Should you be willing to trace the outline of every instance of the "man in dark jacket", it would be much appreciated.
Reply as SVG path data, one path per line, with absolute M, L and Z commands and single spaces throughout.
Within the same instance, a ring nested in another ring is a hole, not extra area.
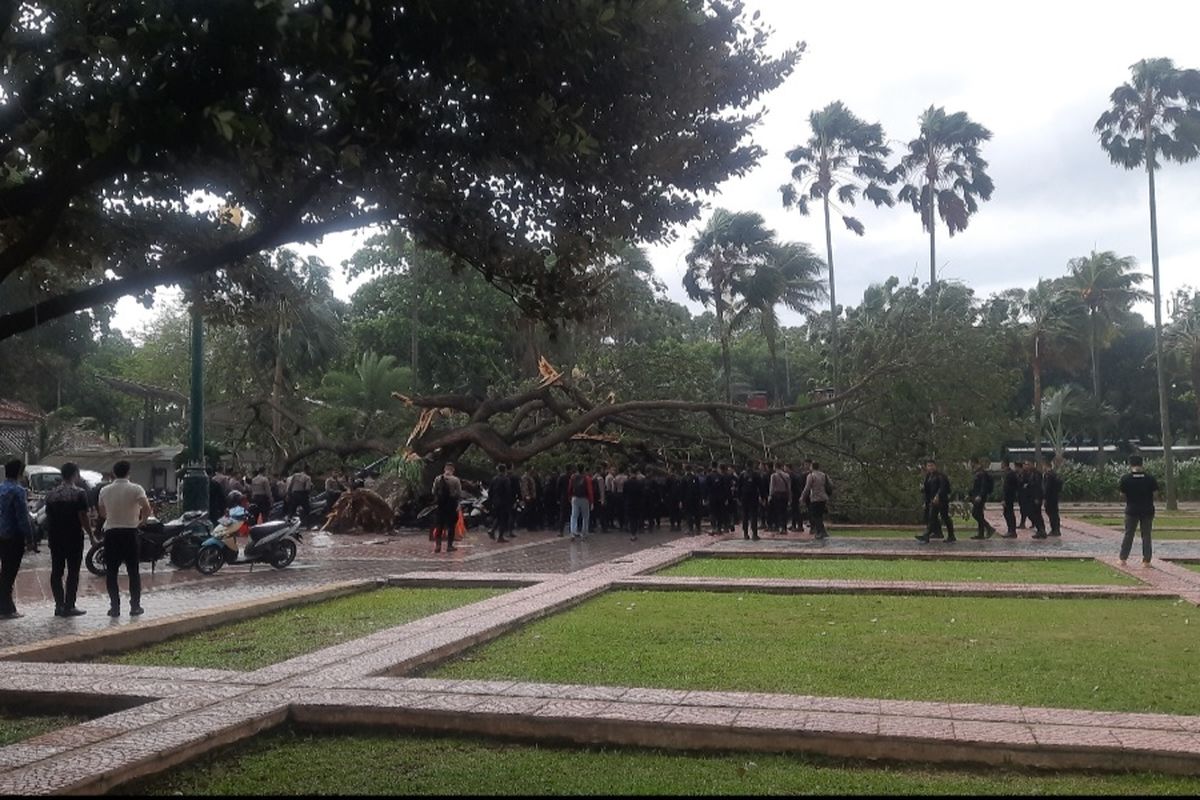
M 52 568 L 50 576 L 51 590 L 55 600 L 55 617 L 69 617 L 83 615 L 85 611 L 76 607 L 77 592 L 85 537 L 90 533 L 86 492 L 76 481 L 78 469 L 74 463 L 68 462 L 61 466 L 62 482 L 47 493 L 45 503 Z M 65 585 L 63 581 L 65 569 L 66 575 Z
M 1018 500 L 1020 477 L 1007 460 L 1003 460 L 1002 465 L 1002 501 L 1003 515 L 1006 526 L 1006 532 L 1001 534 L 1001 538 L 1013 538 L 1017 536 L 1016 530 L 1017 522 L 1014 507 Z M 1016 465 L 1019 469 L 1021 465 L 1019 461 Z
M 925 466 L 925 479 L 923 485 L 923 494 L 926 518 L 926 532 L 915 537 L 919 542 L 928 543 L 935 533 L 940 535 L 942 526 L 946 529 L 946 543 L 956 542 L 953 523 L 948 511 L 950 490 L 949 478 L 939 471 L 934 460 L 928 459 Z
M 807 473 L 795 467 L 791 464 L 787 464 L 786 469 L 790 479 L 790 513 L 791 531 L 803 532 L 802 504 L 801 499 L 807 480 Z
M 994 487 L 993 479 L 987 470 L 987 460 L 981 460 L 976 468 L 971 492 L 972 506 L 972 516 L 976 521 L 978 528 L 977 533 L 970 538 L 978 540 L 989 538 L 996 533 L 995 529 L 987 522 L 984 515 L 986 503 L 990 500 L 990 496 Z
M 689 464 L 686 468 L 681 487 L 683 508 L 687 523 L 689 535 L 697 535 L 700 531 L 703 506 L 703 491 L 700 480 L 695 467 Z
M 623 496 L 625 507 L 625 514 L 631 541 L 637 541 L 638 533 L 643 530 L 645 518 L 645 477 L 638 468 L 631 468 L 624 484 Z
M 671 531 L 681 530 L 683 514 L 683 490 L 682 481 L 675 467 L 670 467 L 666 482 L 667 509 Z
M 758 533 L 760 501 L 758 480 L 751 464 L 747 463 L 738 478 L 738 492 L 741 505 L 741 523 L 744 539 L 752 539 L 756 541 L 760 538 Z M 749 535 L 752 530 L 753 536 Z
M 1031 538 L 1038 539 L 1043 539 L 1047 538 L 1045 523 L 1042 512 L 1043 494 L 1042 478 L 1033 461 L 1026 461 L 1023 465 L 1018 493 L 1021 511 L 1033 524 L 1035 532 Z
M 489 484 L 487 500 L 495 515 L 496 523 L 495 531 L 489 531 L 489 536 L 499 542 L 511 541 L 513 528 L 513 515 L 516 498 L 514 483 L 509 473 L 507 464 L 500 463 L 497 467 L 497 473 Z
M 543 484 L 541 496 L 542 502 L 541 510 L 543 523 L 547 529 L 554 529 L 558 518 L 559 503 L 557 494 L 558 482 L 558 475 L 556 471 L 551 471 L 546 477 Z M 562 529 L 559 527 L 559 535 L 562 535 Z
M 1052 459 L 1046 459 L 1042 477 L 1044 508 L 1049 525 L 1048 535 L 1052 537 L 1061 536 L 1059 502 L 1063 485 L 1061 477 L 1057 475 L 1054 464 Z

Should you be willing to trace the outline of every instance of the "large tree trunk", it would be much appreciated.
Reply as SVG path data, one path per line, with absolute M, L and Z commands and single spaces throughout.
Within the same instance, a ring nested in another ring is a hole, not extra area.
M 827 255 L 828 282 L 830 301 L 831 317 L 830 344 L 832 375 L 832 386 L 835 396 L 838 392 L 840 376 L 839 367 L 838 316 L 836 300 L 835 281 L 828 190 L 828 186 L 823 198 L 825 234 Z M 840 420 L 834 424 L 834 435 L 835 445 L 840 445 Z M 836 415 L 836 405 L 833 411 Z
M 1042 460 L 1042 441 L 1043 437 L 1042 426 L 1042 379 L 1041 368 L 1040 335 L 1034 341 L 1033 371 L 1034 389 L 1034 395 L 1033 399 L 1035 422 L 1035 438 L 1034 453 L 1035 463 L 1040 465 Z
M 1190 371 L 1194 401 L 1196 406 L 1197 422 L 1198 428 L 1200 428 L 1200 344 L 1194 344 L 1190 357 Z
M 1152 164 L 1153 158 L 1147 156 L 1147 166 L 1149 189 L 1153 292 L 1154 298 L 1155 348 L 1160 414 L 1160 423 L 1163 449 L 1166 492 L 1166 506 L 1168 510 L 1177 510 L 1177 489 L 1174 472 L 1171 431 L 1169 415 L 1169 395 L 1167 390 L 1166 371 L 1163 357 L 1160 276 L 1157 234 L 1157 223 L 1154 173 Z M 1147 128 L 1145 142 L 1148 154 L 1152 153 L 1149 128 Z
M 1098 359 L 1098 336 L 1096 314 L 1095 309 L 1089 309 L 1090 323 L 1090 350 L 1092 369 L 1093 394 L 1098 412 L 1102 402 L 1101 390 L 1100 371 Z M 1098 413 L 1096 421 L 1097 465 L 1102 467 L 1106 461 L 1104 446 L 1104 431 L 1102 415 Z
M 717 289 L 715 303 L 717 322 L 720 342 L 725 403 L 732 403 L 731 380 L 731 364 L 729 350 L 730 345 L 729 334 L 725 321 L 725 314 L 724 287 L 714 287 Z

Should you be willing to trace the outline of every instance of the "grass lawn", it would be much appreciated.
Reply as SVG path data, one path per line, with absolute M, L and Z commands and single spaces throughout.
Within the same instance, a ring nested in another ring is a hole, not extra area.
M 1137 585 L 1139 581 L 1091 559 L 1028 559 L 1007 561 L 963 560 L 874 559 L 782 558 L 745 558 L 695 557 L 662 571 L 657 575 L 745 578 L 831 579 L 1070 584 L 1106 584 Z
M 1185 563 L 1181 565 L 1194 571 L 1200 572 L 1200 563 Z
M 385 588 L 279 610 L 254 618 L 178 637 L 125 652 L 99 658 L 102 663 L 213 668 L 233 670 L 252 670 L 363 636 L 373 632 L 482 600 L 504 593 L 503 589 Z
M 1195 530 L 1200 532 L 1200 514 L 1184 512 L 1174 512 L 1158 511 L 1155 515 L 1155 525 L 1170 528 L 1183 528 Z M 1124 524 L 1124 516 L 1120 514 L 1087 514 L 1085 515 L 1064 515 L 1090 523 L 1123 528 Z
M 832 538 L 866 538 L 909 539 L 921 532 L 919 528 L 903 529 L 836 527 L 828 527 L 828 532 Z
M 898 794 L 921 795 L 1199 794 L 1200 778 L 1139 773 L 1103 775 L 1005 770 L 880 765 L 816 756 L 755 753 L 694 754 L 642 749 L 591 749 L 498 742 L 472 738 L 445 738 L 387 732 L 346 732 L 314 733 L 284 729 L 209 755 L 179 769 L 120 788 L 121 793 L 159 795 L 315 794 L 464 795 L 701 795 Z
M 818 596 L 664 591 L 615 591 L 598 596 L 568 611 L 532 623 L 425 672 L 438 678 L 509 679 L 543 682 L 1008 704 L 1144 712 L 1200 713 L 1194 675 L 1200 672 L 1200 610 L 1180 600 L 1031 599 L 845 595 Z
M 87 720 L 87 716 L 66 714 L 54 715 L 32 715 L 24 714 L 16 710 L 0 707 L 0 746 L 8 745 L 52 731 L 78 724 Z

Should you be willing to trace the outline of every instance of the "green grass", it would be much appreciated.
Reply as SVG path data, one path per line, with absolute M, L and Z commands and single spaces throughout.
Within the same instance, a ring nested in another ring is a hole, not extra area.
M 704 690 L 730 690 L 1200 714 L 1200 695 L 1194 680 L 1200 669 L 1200 610 L 1180 600 L 1031 599 L 844 595 L 817 596 L 673 591 L 617 591 L 598 596 L 570 610 L 530 624 L 427 671 L 430 677 L 492 679 Z
M 503 589 L 385 588 L 284 609 L 250 619 L 178 637 L 118 654 L 103 657 L 97 660 L 107 663 L 159 666 L 179 666 L 241 670 L 252 670 L 363 636 L 373 632 L 502 594 Z
M 1190 529 L 1200 532 L 1200 514 L 1184 512 L 1174 512 L 1158 511 L 1155 515 L 1155 526 Z M 1123 528 L 1124 524 L 1124 514 L 1087 514 L 1085 515 L 1072 515 L 1073 518 L 1090 523 Z
M 53 715 L 26 715 L 14 709 L 0 707 L 0 746 L 8 745 L 52 731 L 78 724 L 85 721 L 87 717 L 80 715 L 65 714 Z
M 286 729 L 255 738 L 172 771 L 121 788 L 122 793 L 158 795 L 316 794 L 461 795 L 740 795 L 859 794 L 956 795 L 1165 794 L 1194 795 L 1200 792 L 1200 778 L 1140 773 L 1110 775 L 990 769 L 943 768 L 872 764 L 817 756 L 752 753 L 683 753 L 644 749 L 590 749 L 378 732 L 313 733 Z
M 910 529 L 862 528 L 847 527 L 843 528 L 831 527 L 827 529 L 832 538 L 865 538 L 910 539 L 921 531 L 915 527 Z
M 748 558 L 694 557 L 656 574 L 667 576 L 686 576 L 743 578 L 830 579 L 908 581 L 934 581 L 1065 584 L 1108 584 L 1137 585 L 1139 581 L 1091 559 L 956 560 L 880 559 L 847 558 L 843 559 L 813 558 Z
M 1194 571 L 1200 572 L 1200 563 L 1184 563 L 1183 566 Z

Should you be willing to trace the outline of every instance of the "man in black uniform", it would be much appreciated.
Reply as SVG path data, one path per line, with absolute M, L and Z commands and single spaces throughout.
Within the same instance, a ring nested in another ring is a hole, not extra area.
M 1042 479 L 1044 506 L 1049 525 L 1048 535 L 1052 537 L 1061 536 L 1060 522 L 1059 501 L 1063 484 L 1061 477 L 1056 474 L 1053 459 L 1046 459 Z
M 513 528 L 513 515 L 516 498 L 516 487 L 508 472 L 508 465 L 502 463 L 497 466 L 498 471 L 490 483 L 488 490 L 488 502 L 491 507 L 496 519 L 495 531 L 488 531 L 488 536 L 499 542 L 511 541 Z
M 994 486 L 993 480 L 988 472 L 986 460 L 981 460 L 977 465 L 971 492 L 972 504 L 972 516 L 976 521 L 978 527 L 977 534 L 970 538 L 977 540 L 989 538 L 996 533 L 995 529 L 987 522 L 984 515 L 985 506 L 989 499 Z
M 541 513 L 542 524 L 548 529 L 554 529 L 558 516 L 558 498 L 556 493 L 558 484 L 558 473 L 552 470 L 546 477 L 542 487 L 541 498 L 542 502 Z M 559 528 L 559 535 L 563 530 Z
M 643 530 L 645 518 L 645 479 L 639 468 L 634 468 L 629 471 L 627 480 L 624 486 L 624 496 L 627 519 L 631 541 L 637 541 L 638 533 Z
M 666 480 L 666 493 L 670 528 L 673 532 L 681 529 L 683 513 L 682 502 L 682 482 L 675 467 L 671 467 Z
M 710 528 L 710 535 L 716 535 L 721 532 L 720 487 L 721 481 L 717 463 L 713 462 L 710 467 L 704 483 Z
M 789 475 L 791 487 L 790 506 L 791 530 L 801 532 L 803 531 L 803 526 L 801 496 L 807 480 L 807 474 L 789 464 L 785 468 Z
M 689 535 L 696 535 L 700 533 L 703 501 L 703 491 L 696 468 L 689 464 L 686 469 L 682 482 L 682 499 L 684 511 L 687 522 Z
M 1020 477 L 1007 460 L 1003 460 L 1002 465 L 1002 487 L 1003 515 L 1006 525 L 1006 532 L 1001 534 L 1001 538 L 1013 538 L 1017 536 L 1016 530 L 1017 522 L 1014 507 L 1018 499 Z M 1021 466 L 1020 462 L 1017 462 L 1017 468 Z
M 741 525 L 744 539 L 759 540 L 758 530 L 760 501 L 758 480 L 751 464 L 747 463 L 738 478 L 738 491 L 741 504 Z M 754 532 L 751 538 L 750 531 Z
M 1043 539 L 1047 538 L 1042 510 L 1043 493 L 1042 478 L 1033 461 L 1026 461 L 1023 465 L 1019 489 L 1019 496 L 1021 511 L 1033 524 L 1035 532 L 1031 538 L 1038 539 Z
M 943 523 L 946 529 L 945 541 L 950 544 L 956 541 L 953 524 L 948 512 L 950 488 L 949 478 L 939 471 L 935 461 L 931 459 L 926 461 L 925 470 L 926 475 L 923 485 L 923 495 L 926 512 L 926 532 L 915 537 L 919 542 L 928 543 L 934 533 L 940 534 Z

